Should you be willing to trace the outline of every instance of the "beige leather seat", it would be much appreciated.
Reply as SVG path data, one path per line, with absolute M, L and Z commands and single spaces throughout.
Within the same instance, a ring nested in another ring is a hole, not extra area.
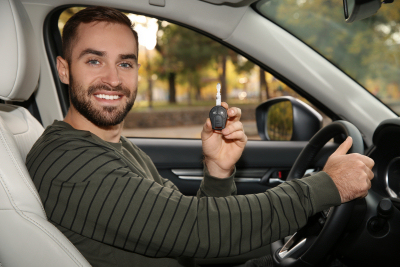
M 25 166 L 25 158 L 30 148 L 43 131 L 41 124 L 24 108 L 12 105 L 0 104 L 0 259 L 0 266 L 5 267 L 28 267 L 67 266 L 91 266 L 88 262 L 64 235 L 48 221 L 41 200 Z M 40 67 L 40 60 L 33 29 L 28 16 L 22 4 L 17 0 L 0 0 L 0 99 L 18 101 L 23 101 L 29 98 L 38 84 Z

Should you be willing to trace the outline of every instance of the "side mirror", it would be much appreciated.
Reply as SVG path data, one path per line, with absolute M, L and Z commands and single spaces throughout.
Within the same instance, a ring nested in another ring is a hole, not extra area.
M 346 22 L 349 23 L 367 18 L 367 17 L 371 16 L 377 12 L 381 6 L 381 1 L 379 0 L 343 0 L 344 14 Z M 392 2 L 394 1 L 392 0 L 388 0 L 390 1 L 385 1 L 385 3 Z
M 322 127 L 322 116 L 308 105 L 301 101 L 291 96 L 286 96 L 284 97 L 278 97 L 267 101 L 259 105 L 256 109 L 256 119 L 258 132 L 262 140 L 279 141 L 277 140 L 288 141 L 307 141 Z

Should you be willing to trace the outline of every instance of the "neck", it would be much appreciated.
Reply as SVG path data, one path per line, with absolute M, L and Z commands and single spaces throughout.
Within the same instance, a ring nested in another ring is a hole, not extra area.
M 100 127 L 94 124 L 81 114 L 71 105 L 65 118 L 64 117 L 64 122 L 68 123 L 74 128 L 78 130 L 82 130 L 89 131 L 104 140 L 108 142 L 119 143 L 123 126 L 123 122 L 119 124 L 114 126 L 104 127 Z

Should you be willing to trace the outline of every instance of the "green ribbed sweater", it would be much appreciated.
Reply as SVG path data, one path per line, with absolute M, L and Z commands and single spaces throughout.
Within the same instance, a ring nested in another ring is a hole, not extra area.
M 217 179 L 209 175 L 206 171 L 197 197 L 182 195 L 172 182 L 160 176 L 150 158 L 139 148 L 122 136 L 120 143 L 108 143 L 90 132 L 77 130 L 63 121 L 55 121 L 36 142 L 27 157 L 26 164 L 42 200 L 49 220 L 61 230 L 81 252 L 93 266 L 189 266 L 193 264 L 192 258 L 206 258 L 232 256 L 241 254 L 255 249 L 291 234 L 306 224 L 308 217 L 331 206 L 340 205 L 340 196 L 331 178 L 324 172 L 299 180 L 294 180 L 259 194 L 235 195 L 236 189 L 232 176 L 225 179 Z

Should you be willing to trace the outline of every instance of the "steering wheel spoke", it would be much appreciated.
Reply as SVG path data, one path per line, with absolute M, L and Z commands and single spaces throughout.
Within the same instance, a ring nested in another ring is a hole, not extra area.
M 302 254 L 306 251 L 305 246 L 307 240 L 308 239 L 303 237 L 299 237 L 298 233 L 296 232 L 283 247 L 279 250 L 278 255 L 280 259 L 283 259 L 290 256 L 294 257 L 297 255 Z

